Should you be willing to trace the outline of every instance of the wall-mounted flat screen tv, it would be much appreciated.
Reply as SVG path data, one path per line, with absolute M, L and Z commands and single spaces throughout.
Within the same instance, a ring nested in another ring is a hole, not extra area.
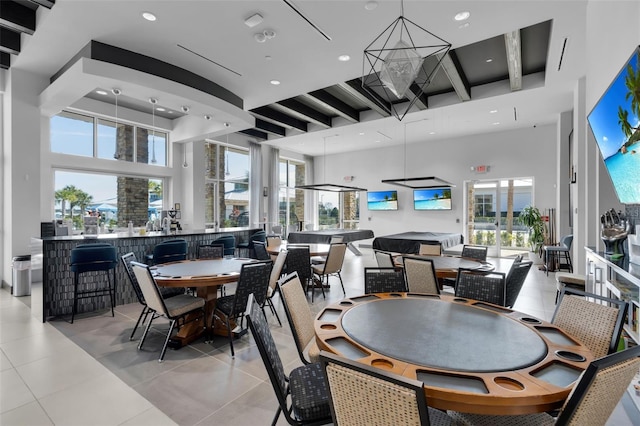
M 398 210 L 397 190 L 391 190 L 389 191 L 371 191 L 367 192 L 367 204 L 368 210 L 372 211 L 381 210 Z
M 640 63 L 639 51 L 637 47 L 633 53 L 588 116 L 588 122 L 595 138 L 620 203 L 629 204 L 640 204 Z
M 414 189 L 414 210 L 452 210 L 451 193 L 451 187 L 432 187 L 434 188 Z

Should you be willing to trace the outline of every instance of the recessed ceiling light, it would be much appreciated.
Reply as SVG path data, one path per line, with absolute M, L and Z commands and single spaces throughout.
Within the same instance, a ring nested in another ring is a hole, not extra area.
M 461 11 L 454 16 L 454 20 L 459 21 L 463 21 L 469 18 L 470 16 L 470 12 L 468 11 Z
M 498 125 L 501 123 L 499 122 L 493 122 L 492 125 Z
M 269 82 L 273 85 L 279 85 L 282 83 L 278 80 L 272 80 Z
M 339 61 L 345 62 L 350 60 L 350 56 L 345 54 L 346 55 L 340 55 L 338 58 Z
M 156 111 L 158 111 L 162 112 L 166 111 L 166 109 L 162 107 L 158 107 L 157 109 L 156 107 Z
M 96 90 L 96 93 L 102 95 L 107 95 L 108 93 L 106 91 L 102 90 Z
M 156 21 L 157 18 L 156 17 L 153 13 L 149 12 L 143 12 L 142 15 L 143 18 L 149 21 Z
M 171 110 L 168 110 L 167 112 L 168 114 L 172 114 L 175 112 Z
M 435 135 L 437 133 L 433 131 L 428 133 L 431 135 Z
M 378 140 L 375 140 L 375 143 L 379 143 L 382 141 Z
M 265 60 L 269 61 L 272 60 L 272 57 L 268 55 L 266 55 L 265 58 Z
M 360 132 L 359 135 L 362 136 L 365 134 L 364 132 Z
M 492 58 L 488 58 L 484 61 L 487 63 L 491 63 L 493 60 Z
M 493 110 L 488 111 L 492 114 L 496 113 L 499 111 L 495 109 Z
M 376 1 L 368 1 L 364 6 L 366 10 L 371 11 L 377 8 L 378 4 Z
M 458 26 L 459 30 L 460 29 L 468 28 L 470 26 L 469 22 L 466 22 Z

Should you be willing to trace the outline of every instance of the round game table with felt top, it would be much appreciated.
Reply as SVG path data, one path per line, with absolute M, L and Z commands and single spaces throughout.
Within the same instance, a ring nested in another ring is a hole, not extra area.
M 523 414 L 548 411 L 561 407 L 575 382 L 593 358 L 591 352 L 583 345 L 552 324 L 503 307 L 447 295 L 425 295 L 406 293 L 387 293 L 349 298 L 327 307 L 317 315 L 315 322 L 316 339 L 320 348 L 366 364 L 387 370 L 425 383 L 426 402 L 435 408 L 482 414 Z

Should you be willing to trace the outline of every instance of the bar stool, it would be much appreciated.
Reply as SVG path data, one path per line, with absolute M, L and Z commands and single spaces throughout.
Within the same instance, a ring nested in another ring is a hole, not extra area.
M 586 291 L 586 276 L 584 275 L 572 273 L 565 273 L 557 272 L 555 277 L 557 284 L 556 302 L 557 304 L 558 297 L 563 288 L 566 287 L 577 289 L 582 291 Z
M 115 297 L 116 285 L 116 276 L 115 269 L 118 263 L 116 248 L 112 245 L 107 243 L 98 243 L 94 244 L 80 244 L 71 250 L 71 270 L 74 274 L 74 294 L 71 321 L 73 324 L 79 299 L 109 295 L 110 299 L 112 316 L 114 316 Z M 103 287 L 79 291 L 80 274 L 93 271 L 97 272 L 104 271 L 107 276 L 107 286 Z M 113 281 L 111 281 L 109 271 L 113 271 Z

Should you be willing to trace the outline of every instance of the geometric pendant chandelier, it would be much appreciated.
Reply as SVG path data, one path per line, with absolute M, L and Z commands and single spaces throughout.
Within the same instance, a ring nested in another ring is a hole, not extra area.
M 451 44 L 401 15 L 370 43 L 364 51 L 363 66 L 362 87 L 374 97 L 381 97 L 387 105 L 382 105 L 387 111 L 401 121 L 422 95 L 440 67 L 441 62 L 451 48 Z M 404 14 L 404 7 L 402 2 L 402 11 Z

